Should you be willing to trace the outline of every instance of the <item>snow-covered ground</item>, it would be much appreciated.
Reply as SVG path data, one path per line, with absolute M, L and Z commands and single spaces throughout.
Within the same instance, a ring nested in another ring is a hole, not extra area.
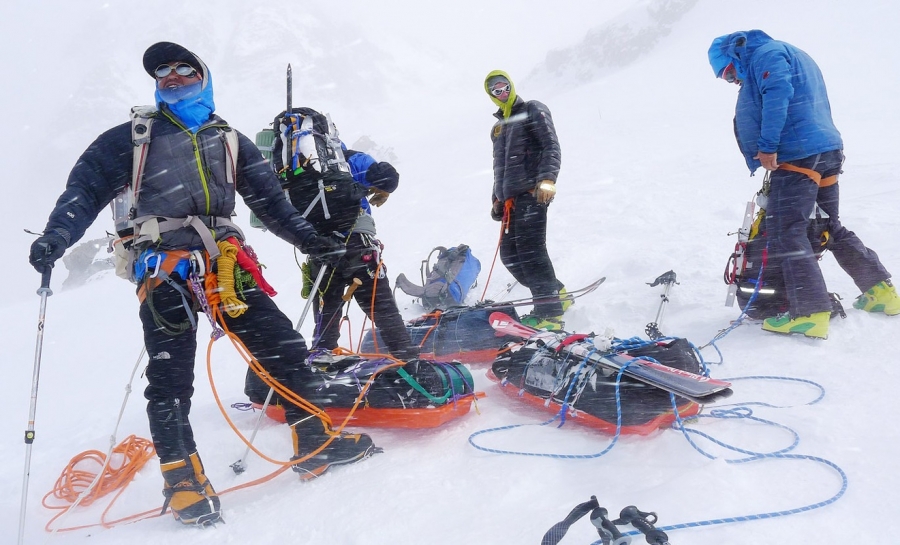
M 496 67 L 510 72 L 521 96 L 550 106 L 564 151 L 558 198 L 551 208 L 548 246 L 559 276 L 572 289 L 604 274 L 608 281 L 566 313 L 567 329 L 580 332 L 612 330 L 620 337 L 639 336 L 658 311 L 660 289 L 645 285 L 670 268 L 678 273 L 661 329 L 703 346 L 738 314 L 725 306 L 722 273 L 746 204 L 761 184 L 761 176 L 750 178 L 733 140 L 731 121 L 737 88 L 714 79 L 705 56 L 713 37 L 756 27 L 807 50 L 823 71 L 847 156 L 842 184 L 842 218 L 896 273 L 900 268 L 900 191 L 896 182 L 900 84 L 891 39 L 900 16 L 900 5 L 890 0 L 822 3 L 807 0 L 590 2 L 361 2 L 251 5 L 243 1 L 112 3 L 39 0 L 4 7 L 0 34 L 8 65 L 1 90 L 0 169 L 6 180 L 0 216 L 8 247 L 0 325 L 4 356 L 4 412 L 0 422 L 0 543 L 16 541 L 37 324 L 39 278 L 25 261 L 32 238 L 21 229 L 40 231 L 74 161 L 98 133 L 126 119 L 129 106 L 152 102 L 152 84 L 140 66 L 141 53 L 154 41 L 175 40 L 201 55 L 214 75 L 218 113 L 251 137 L 284 107 L 284 67 L 292 62 L 295 76 L 294 102 L 330 112 L 350 145 L 365 134 L 392 157 L 402 176 L 400 190 L 375 212 L 391 279 L 401 272 L 417 279 L 419 263 L 435 245 L 470 244 L 488 272 L 499 228 L 489 217 L 491 102 L 482 90 L 483 76 Z M 660 526 L 787 511 L 830 499 L 842 488 L 839 473 L 814 459 L 769 459 L 737 465 L 704 458 L 676 431 L 624 438 L 602 457 L 575 460 L 490 454 L 473 448 L 467 440 L 475 431 L 512 424 L 540 424 L 544 417 L 507 400 L 477 367 L 476 385 L 487 394 L 474 412 L 444 427 L 426 431 L 370 430 L 385 453 L 302 485 L 290 471 L 265 484 L 222 496 L 226 524 L 205 530 L 184 529 L 167 516 L 106 529 L 96 527 L 51 535 L 42 529 L 52 515 L 40 502 L 70 458 L 85 450 L 106 450 L 141 345 L 133 287 L 108 272 L 77 289 L 61 290 L 66 270 L 59 266 L 48 303 L 25 529 L 26 543 L 360 543 L 538 543 L 546 530 L 593 494 L 613 515 L 629 504 L 658 514 Z M 757 325 L 741 326 L 717 343 L 725 362 L 712 368 L 714 377 L 772 376 L 805 379 L 823 387 L 824 399 L 812 384 L 782 380 L 739 380 L 731 402 L 762 402 L 787 408 L 751 406 L 755 415 L 796 430 L 801 440 L 791 453 L 826 459 L 845 471 L 849 484 L 842 498 L 820 509 L 769 519 L 669 531 L 670 542 L 697 545 L 746 542 L 821 543 L 888 541 L 900 485 L 893 417 L 898 376 L 893 346 L 900 319 L 870 315 L 850 308 L 858 291 L 829 255 L 821 262 L 830 290 L 842 295 L 848 318 L 834 321 L 826 342 L 764 334 Z M 192 421 L 208 475 L 220 492 L 266 474 L 275 466 L 251 457 L 246 474 L 236 476 L 229 467 L 245 450 L 218 413 L 207 378 L 204 342 L 200 343 Z M 572 424 L 561 428 L 526 426 L 477 438 L 486 447 L 554 454 L 595 454 L 609 446 L 610 438 Z M 301 313 L 300 278 L 290 246 L 248 226 L 249 240 L 267 267 L 267 277 L 280 293 L 274 301 L 294 320 Z M 744 449 L 771 452 L 793 444 L 789 431 L 744 420 L 702 419 L 691 427 Z M 161 480 L 155 459 L 146 465 L 108 515 L 114 519 L 161 506 Z M 228 344 L 214 344 L 212 368 L 216 387 L 226 406 L 243 400 L 244 363 Z M 139 375 L 116 437 L 149 436 Z M 291 453 L 286 428 L 267 421 L 256 442 L 275 458 Z M 562 543 L 593 543 L 599 536 L 585 519 L 574 526 Z M 104 506 L 102 501 L 65 519 L 63 526 L 97 523 Z M 498 262 L 488 293 L 512 280 Z M 100 237 L 111 226 L 105 212 L 84 239 Z M 228 410 L 242 429 L 251 429 L 256 415 Z M 742 456 L 695 438 L 708 451 L 725 458 Z M 643 52 L 628 58 L 607 53 L 623 44 Z M 413 318 L 422 310 L 401 294 L 404 316 Z M 353 310 L 353 343 L 359 335 L 361 312 Z M 646 17 L 647 7 L 668 9 L 655 19 Z

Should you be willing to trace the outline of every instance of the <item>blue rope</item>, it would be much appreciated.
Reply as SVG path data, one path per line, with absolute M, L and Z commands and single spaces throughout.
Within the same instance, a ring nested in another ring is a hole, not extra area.
M 723 460 L 729 464 L 740 464 L 767 459 L 790 460 L 807 460 L 822 464 L 832 469 L 840 476 L 841 486 L 838 492 L 828 499 L 792 509 L 683 523 L 659 527 L 660 532 L 774 518 L 811 511 L 834 503 L 844 495 L 848 486 L 848 476 L 838 465 L 821 457 L 789 453 L 799 444 L 799 434 L 793 429 L 781 424 L 754 416 L 748 405 L 754 405 L 773 408 L 790 408 L 761 402 L 750 402 L 734 405 L 731 409 L 718 408 L 711 411 L 709 415 L 698 415 L 693 418 L 745 419 L 789 431 L 793 439 L 789 446 L 770 452 L 757 452 L 725 443 L 704 432 L 686 428 L 677 406 L 675 394 L 670 393 L 670 399 L 675 417 L 673 428 L 679 430 L 691 446 L 706 458 L 713 460 L 718 458 L 705 451 L 691 438 L 692 434 L 703 438 L 723 448 L 742 454 L 747 457 Z M 477 435 L 509 430 L 534 424 L 512 425 L 478 431 L 469 436 L 468 442 L 477 449 L 491 453 L 562 459 L 594 459 L 604 456 L 614 447 L 620 437 L 622 414 L 620 387 L 621 380 L 628 363 L 617 372 L 615 387 L 616 413 L 616 431 L 610 444 L 599 453 L 579 455 L 525 452 L 494 449 L 478 445 L 474 440 Z M 592 349 L 582 360 L 569 385 L 560 410 L 555 416 L 539 425 L 547 425 L 560 418 L 560 428 L 564 423 L 569 399 L 585 365 L 597 349 Z M 820 384 L 806 379 L 760 375 L 725 379 L 733 382 L 741 380 L 778 380 L 796 382 L 812 385 L 820 391 L 817 397 L 803 405 L 814 405 L 824 398 L 825 390 Z M 615 339 L 614 350 L 619 351 L 636 348 L 668 340 L 647 341 L 634 337 L 626 340 Z M 640 536 L 640 531 L 629 531 L 624 536 Z M 656 362 L 653 358 L 642 356 L 637 358 Z M 602 545 L 602 541 L 595 541 L 590 545 Z M 692 349 L 699 355 L 699 350 L 691 344 Z M 708 376 L 708 369 L 704 366 L 704 371 Z
M 673 429 L 679 429 L 692 447 L 704 456 L 710 459 L 718 458 L 700 448 L 691 438 L 690 434 L 699 435 L 724 448 L 747 455 L 745 458 L 725 459 L 726 464 L 741 464 L 766 459 L 795 460 L 807 460 L 822 464 L 834 470 L 841 477 L 841 486 L 838 492 L 828 499 L 792 509 L 691 522 L 658 527 L 660 531 L 667 531 L 775 518 L 811 511 L 832 504 L 842 497 L 848 488 L 848 478 L 845 472 L 836 464 L 826 459 L 815 456 L 788 453 L 799 444 L 799 436 L 794 430 L 783 425 L 753 416 L 750 408 L 739 406 L 729 410 L 719 409 L 711 411 L 709 416 L 701 415 L 698 417 L 747 419 L 781 428 L 790 431 L 794 438 L 793 443 L 788 447 L 772 452 L 765 453 L 752 451 L 733 446 L 720 441 L 705 433 L 686 428 L 677 408 L 674 394 L 669 394 L 676 419 Z M 795 381 L 811 384 L 820 389 L 820 396 L 804 405 L 813 405 L 824 397 L 824 388 L 812 381 L 787 377 L 761 376 L 739 377 L 727 380 L 769 379 Z M 642 534 L 638 531 L 631 531 L 622 534 L 628 536 L 638 536 Z M 756 404 L 769 407 L 784 408 L 764 403 L 756 402 Z M 602 541 L 595 541 L 590 545 L 602 545 Z
M 746 305 L 741 309 L 741 313 L 737 319 L 733 321 L 729 327 L 722 330 L 710 341 L 697 349 L 698 355 L 702 349 L 711 346 L 715 349 L 719 357 L 719 361 L 710 363 L 718 365 L 724 363 L 724 357 L 721 351 L 715 343 L 728 335 L 732 331 L 743 324 L 747 311 L 756 300 L 761 286 L 763 273 L 766 267 L 762 263 L 757 277 L 754 289 Z M 768 242 L 765 250 L 768 251 Z
M 599 453 L 589 454 L 562 454 L 513 451 L 489 448 L 477 444 L 474 439 L 477 435 L 505 431 L 526 426 L 530 426 L 535 424 L 525 424 L 511 425 L 477 431 L 469 436 L 468 441 L 472 446 L 479 450 L 490 453 L 562 459 L 594 459 L 602 457 L 613 448 L 619 439 L 622 425 L 622 413 L 620 391 L 620 383 L 628 363 L 617 372 L 615 386 L 616 418 L 616 430 L 610 444 Z M 572 391 L 574 383 L 578 380 L 580 371 L 584 366 L 590 357 L 597 350 L 591 350 L 584 358 L 568 389 L 560 410 L 550 419 L 537 426 L 544 426 L 554 422 L 558 417 L 561 421 L 559 428 L 564 424 L 564 413 L 568 407 L 568 398 Z

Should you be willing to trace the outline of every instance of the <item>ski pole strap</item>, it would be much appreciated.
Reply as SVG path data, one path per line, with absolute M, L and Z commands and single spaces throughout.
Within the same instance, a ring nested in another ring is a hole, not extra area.
M 567 515 L 565 519 L 557 523 L 548 530 L 543 537 L 540 545 L 557 545 L 566 534 L 571 525 L 595 509 L 599 507 L 598 499 L 593 495 L 590 501 L 585 502 L 578 505 Z
M 785 170 L 804 174 L 820 187 L 827 187 L 836 184 L 838 181 L 838 175 L 835 175 L 824 178 L 823 179 L 821 174 L 811 169 L 801 167 L 788 163 L 783 163 L 778 166 L 779 170 Z

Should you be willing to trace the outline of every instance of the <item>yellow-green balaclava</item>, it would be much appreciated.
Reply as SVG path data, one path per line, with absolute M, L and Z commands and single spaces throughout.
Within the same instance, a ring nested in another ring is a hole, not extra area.
M 508 119 L 511 113 L 511 110 L 516 100 L 516 94 L 514 85 L 509 76 L 506 72 L 499 70 L 494 70 L 489 73 L 485 79 L 484 86 L 487 93 L 493 102 L 501 109 L 504 119 Z M 505 81 L 509 84 L 510 92 L 506 102 L 501 101 L 491 93 L 492 87 L 499 81 Z

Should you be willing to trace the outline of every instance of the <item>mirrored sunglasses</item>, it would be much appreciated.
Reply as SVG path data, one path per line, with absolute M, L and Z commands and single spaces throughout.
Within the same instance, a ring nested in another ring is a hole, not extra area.
M 736 70 L 733 63 L 730 63 L 724 70 L 721 77 L 728 83 L 734 83 L 736 80 Z
M 193 77 L 197 74 L 197 70 L 189 64 L 184 63 L 180 63 L 173 67 L 173 66 L 166 64 L 156 67 L 155 74 L 157 78 L 162 78 L 166 77 L 174 70 L 177 75 L 185 77 Z
M 509 84 L 507 84 L 501 87 L 496 87 L 492 88 L 491 93 L 494 96 L 498 97 L 502 95 L 503 93 L 508 92 L 510 91 L 510 87 Z

